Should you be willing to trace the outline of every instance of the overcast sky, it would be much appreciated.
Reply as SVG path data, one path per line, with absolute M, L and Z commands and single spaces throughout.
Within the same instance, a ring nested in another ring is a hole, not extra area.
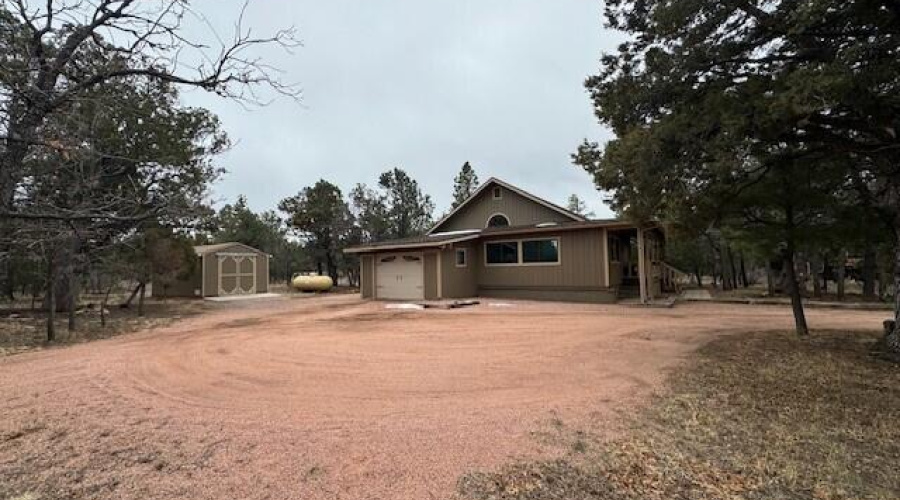
M 266 107 L 249 109 L 196 90 L 184 94 L 185 103 L 209 108 L 218 114 L 235 145 L 219 162 L 229 171 L 215 189 L 216 202 L 229 202 L 244 193 L 255 210 L 272 209 L 281 199 L 324 177 L 346 192 L 359 182 L 375 185 L 379 173 L 395 166 L 405 169 L 437 203 L 437 216 L 451 204 L 452 180 L 465 160 L 472 163 L 482 181 L 493 175 L 562 205 L 570 194 L 577 193 L 600 218 L 612 215 L 586 173 L 572 165 L 569 157 L 583 138 L 605 141 L 610 134 L 596 123 L 582 80 L 597 70 L 600 52 L 614 47 L 616 36 L 602 30 L 600 0 L 330 0 L 255 0 L 250 3 L 244 22 L 259 36 L 294 25 L 303 44 L 290 55 L 275 49 L 257 52 L 283 72 L 282 79 L 298 83 L 303 91 L 301 104 L 282 97 Z M 230 33 L 242 3 L 230 0 L 206 0 L 192 3 L 223 34 Z

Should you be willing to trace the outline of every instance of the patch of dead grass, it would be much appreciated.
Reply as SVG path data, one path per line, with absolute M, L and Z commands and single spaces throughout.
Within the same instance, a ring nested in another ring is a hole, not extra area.
M 900 424 L 900 366 L 871 357 L 870 350 L 876 339 L 876 333 L 818 332 L 804 341 L 787 332 L 726 337 L 709 344 L 698 353 L 697 362 L 673 375 L 669 388 L 641 415 L 625 438 L 556 461 L 516 464 L 495 473 L 471 473 L 460 480 L 459 491 L 463 498 L 500 500 L 589 499 L 688 499 L 708 500 L 769 499 L 895 499 L 900 497 Z
M 0 356 L 19 353 L 38 348 L 97 340 L 157 327 L 167 326 L 178 320 L 200 314 L 204 309 L 204 301 L 188 299 L 169 299 L 165 300 L 148 300 L 145 306 L 144 316 L 138 317 L 136 304 L 126 309 L 111 304 L 107 310 L 106 326 L 101 326 L 100 312 L 96 305 L 81 308 L 77 314 L 77 328 L 73 332 L 67 329 L 67 313 L 58 313 L 56 323 L 56 340 L 48 345 L 46 341 L 46 313 L 39 311 L 19 311 L 11 315 L 0 316 Z

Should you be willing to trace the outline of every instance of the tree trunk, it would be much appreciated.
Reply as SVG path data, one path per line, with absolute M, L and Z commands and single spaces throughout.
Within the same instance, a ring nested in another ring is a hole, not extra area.
M 698 287 L 701 288 L 703 287 L 702 276 L 701 272 L 699 268 L 695 268 L 694 270 L 694 274 Z
M 885 271 L 879 270 L 878 275 L 878 279 L 877 296 L 880 301 L 886 301 L 889 294 L 889 282 L 888 273 Z
M 106 327 L 106 310 L 109 298 L 110 293 L 112 289 L 112 284 L 107 289 L 105 293 L 104 297 L 101 303 L 100 308 L 101 327 Z
M 746 269 L 745 260 L 743 252 L 739 252 L 739 258 L 740 270 L 742 282 L 744 288 L 749 288 L 749 282 L 747 273 Z
M 142 282 L 140 285 L 140 288 L 138 304 L 138 317 L 143 317 L 144 315 L 145 292 L 146 288 L 146 283 Z
M 51 255 L 48 260 L 47 273 L 47 285 L 46 290 L 48 306 L 47 327 L 47 342 L 53 342 L 56 338 L 55 326 L 56 312 L 56 299 L 54 282 L 56 278 L 55 273 L 55 264 L 53 255 Z
M 335 287 L 338 283 L 338 272 L 334 257 L 330 251 L 326 255 L 326 262 L 328 273 L 332 280 Z
M 68 319 L 67 329 L 70 333 L 74 332 L 77 326 L 75 297 L 74 293 L 70 293 L 68 297 L 67 296 L 68 302 L 67 307 Z
M 68 321 L 67 330 L 71 333 L 75 331 L 77 326 L 77 319 L 76 314 L 78 290 L 77 291 L 78 281 L 74 275 L 74 269 L 70 269 L 68 281 L 67 297 L 66 298 L 67 302 L 66 307 L 68 314 Z
M 895 291 L 893 299 L 894 311 L 894 330 L 893 335 L 886 335 L 885 342 L 889 351 L 900 356 L 900 292 L 900 262 L 900 213 L 894 217 L 894 229 L 895 235 L 893 276 L 894 290 Z
M 738 287 L 737 281 L 738 277 L 737 269 L 734 257 L 734 253 L 730 246 L 726 247 L 727 252 L 730 274 L 730 284 L 732 289 L 737 289 Z
M 770 296 L 774 296 L 776 292 L 775 289 L 774 271 L 771 259 L 767 258 L 766 261 L 766 273 L 767 295 Z
M 133 300 L 141 290 L 142 285 L 143 284 L 139 283 L 138 284 L 134 289 L 130 295 L 126 302 L 120 305 L 121 308 L 129 308 Z
M 845 272 L 847 256 L 845 250 L 839 251 L 836 266 L 837 294 L 838 301 L 843 301 L 845 297 Z
M 871 299 L 875 298 L 876 257 L 875 250 L 867 240 L 863 257 L 862 270 L 863 292 L 864 298 Z
M 801 294 L 796 274 L 793 245 L 789 242 L 783 253 L 783 265 L 785 269 L 788 292 L 790 296 L 793 314 L 794 315 L 796 331 L 797 335 L 803 337 L 808 335 L 808 328 L 803 307 Z
M 15 299 L 15 291 L 14 293 L 15 285 L 15 267 L 13 261 L 13 259 L 8 257 L 6 264 L 5 289 L 6 295 L 10 302 L 13 302 Z
M 814 257 L 814 259 L 809 263 L 810 273 L 813 284 L 813 295 L 818 298 L 822 296 L 821 283 L 819 274 L 820 264 L 818 257 Z

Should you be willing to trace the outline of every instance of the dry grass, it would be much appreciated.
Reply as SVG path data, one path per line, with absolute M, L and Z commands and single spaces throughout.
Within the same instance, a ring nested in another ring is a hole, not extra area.
M 101 320 L 98 301 L 91 301 L 92 296 L 86 296 L 77 314 L 77 328 L 73 332 L 67 329 L 67 313 L 58 313 L 56 323 L 56 340 L 48 345 L 46 341 L 46 313 L 39 311 L 18 310 L 11 315 L 0 309 L 0 356 L 17 353 L 53 345 L 62 345 L 88 341 L 111 337 L 155 327 L 164 326 L 180 319 L 201 313 L 205 307 L 203 301 L 191 299 L 170 299 L 164 300 L 148 299 L 145 304 L 144 316 L 138 317 L 136 303 L 126 310 L 111 303 L 107 309 L 106 326 L 101 326 Z
M 491 499 L 691 499 L 708 500 L 747 499 L 895 499 L 900 497 L 900 424 L 900 366 L 874 358 L 869 351 L 876 339 L 875 333 L 816 332 L 810 340 L 800 340 L 787 332 L 754 334 L 720 339 L 702 349 L 695 364 L 674 375 L 669 390 L 645 411 L 626 438 L 580 453 L 575 450 L 559 461 L 514 465 L 498 473 L 469 475 L 460 480 L 459 491 L 464 498 Z

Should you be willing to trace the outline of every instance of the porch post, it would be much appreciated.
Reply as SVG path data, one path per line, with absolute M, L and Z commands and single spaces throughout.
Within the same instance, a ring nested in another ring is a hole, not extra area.
M 641 303 L 647 303 L 648 299 L 646 273 L 645 255 L 644 244 L 644 233 L 643 229 L 639 227 L 637 231 L 638 272 L 640 296 Z
M 603 228 L 601 233 L 602 241 L 603 256 L 604 276 L 604 285 L 606 288 L 610 288 L 610 277 L 611 267 L 609 249 L 609 240 L 608 229 Z

